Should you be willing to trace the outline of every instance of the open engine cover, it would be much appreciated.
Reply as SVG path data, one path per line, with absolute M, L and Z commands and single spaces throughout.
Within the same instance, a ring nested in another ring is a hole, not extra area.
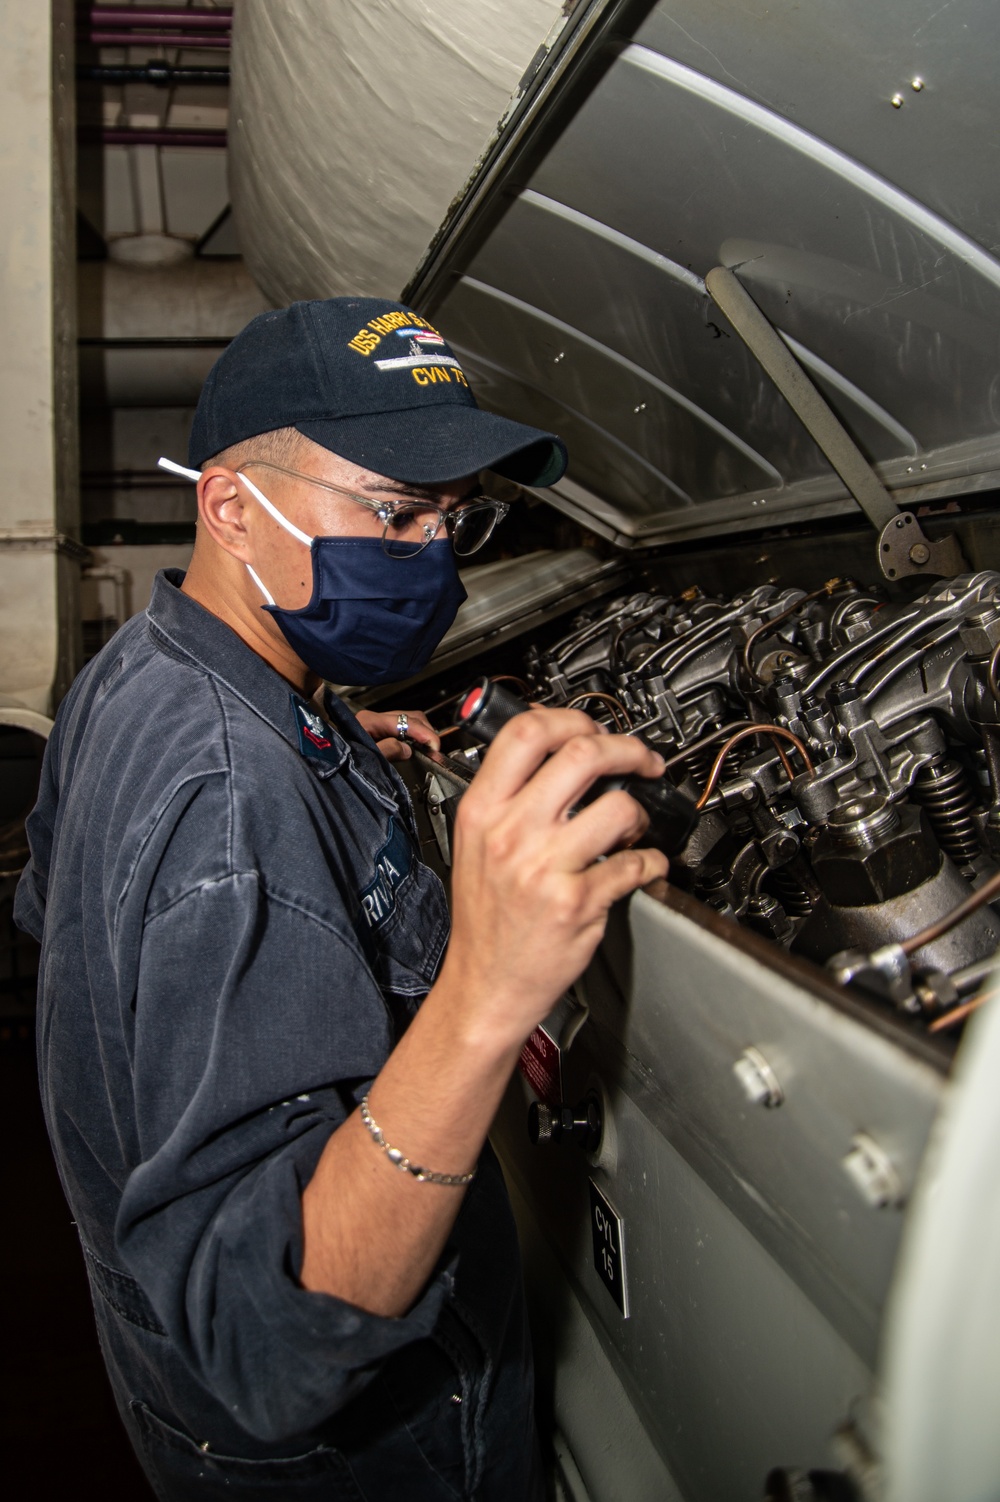
M 1000 12 L 986 0 L 757 5 L 721 0 L 579 2 L 405 292 L 460 352 L 484 404 L 566 436 L 571 470 L 546 498 L 616 550 L 531 556 L 470 573 L 475 615 L 460 616 L 425 690 L 431 706 L 498 661 L 539 702 L 582 705 L 605 723 L 648 736 L 704 812 L 666 883 L 616 913 L 592 967 L 548 1022 L 526 1081 L 514 1081 L 497 1132 L 522 1224 L 543 1386 L 572 1502 L 677 1498 L 692 1502 L 757 1502 L 772 1469 L 788 1468 L 767 1495 L 881 1496 L 874 1374 L 905 1215 L 949 1068 L 954 1031 L 930 1028 L 984 988 L 1000 938 L 1000 919 L 989 903 L 951 929 L 940 921 L 996 875 L 1000 846 L 1000 579 L 994 499 L 1000 484 L 999 138 L 989 126 Z M 876 539 L 838 475 L 704 288 L 713 266 L 731 267 L 824 395 L 895 501 L 935 536 L 958 533 L 968 567 L 887 585 L 877 569 Z M 569 1104 L 597 1099 L 605 1125 L 598 1149 L 528 1146 L 525 1105 L 547 1093 Z M 476 765 L 455 739 L 426 770 L 432 824 L 447 857 L 447 821 Z M 807 1491 L 806 1471 L 838 1470 L 841 1492 Z M 949 1475 L 949 1497 L 972 1500 L 960 1467 Z

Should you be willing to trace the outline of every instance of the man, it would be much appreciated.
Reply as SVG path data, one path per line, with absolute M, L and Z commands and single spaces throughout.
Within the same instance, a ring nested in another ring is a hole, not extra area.
M 260 315 L 232 344 L 208 376 L 189 447 L 198 485 L 198 535 L 189 573 L 159 576 L 148 611 L 128 623 L 79 677 L 59 711 L 29 829 L 33 856 L 18 893 L 17 920 L 42 940 L 39 1039 L 42 1092 L 54 1151 L 83 1244 L 104 1353 L 124 1423 L 161 1499 L 537 1499 L 530 1364 L 512 1219 L 486 1133 L 524 1039 L 591 958 L 611 903 L 665 870 L 662 855 L 636 848 L 646 817 L 626 793 L 608 793 L 571 819 L 568 812 L 598 775 L 662 772 L 662 760 L 635 739 L 603 735 L 579 712 L 538 710 L 507 725 L 462 804 L 456 830 L 452 929 L 439 882 L 420 861 L 407 793 L 375 743 L 397 752 L 397 715 L 353 714 L 320 683 L 389 683 L 425 664 L 463 598 L 455 561 L 483 542 L 503 509 L 475 497 L 477 472 L 490 467 L 527 484 L 551 484 L 566 464 L 558 439 L 480 410 L 442 337 L 407 308 L 369 299 L 337 299 Z M 412 738 L 438 744 L 426 719 L 409 715 Z

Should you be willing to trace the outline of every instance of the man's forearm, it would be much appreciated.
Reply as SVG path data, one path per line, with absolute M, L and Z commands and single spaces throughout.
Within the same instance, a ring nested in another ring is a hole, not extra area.
M 412 1306 L 433 1271 L 462 1202 L 464 1189 L 418 1181 L 392 1164 L 355 1112 L 330 1138 L 303 1196 L 304 1252 L 301 1281 L 308 1290 L 326 1292 L 381 1316 L 401 1316 Z M 444 974 L 371 1087 L 371 1111 L 388 1141 L 413 1161 L 438 1172 L 460 1175 L 475 1165 L 517 1056 L 517 1045 L 484 1036 L 471 1022 L 467 996 L 452 995 L 458 984 Z

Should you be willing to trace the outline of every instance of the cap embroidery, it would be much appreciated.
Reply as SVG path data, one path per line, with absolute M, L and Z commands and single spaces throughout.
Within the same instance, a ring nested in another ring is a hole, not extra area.
M 372 319 L 348 342 L 347 347 L 366 357 L 381 343 L 382 337 L 397 331 L 407 336 L 416 329 L 429 334 L 438 335 L 438 331 L 418 314 L 408 310 L 396 310 L 379 315 Z

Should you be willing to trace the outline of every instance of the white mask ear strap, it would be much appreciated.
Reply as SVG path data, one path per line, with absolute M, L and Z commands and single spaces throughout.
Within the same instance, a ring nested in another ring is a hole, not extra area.
M 157 466 L 195 482 L 201 478 L 200 471 L 185 467 L 165 457 L 160 456 Z
M 267 604 L 270 606 L 276 605 L 274 599 L 253 568 L 249 564 L 245 565 L 251 577 L 263 595 Z
M 289 521 L 242 471 L 238 471 L 240 477 L 251 492 L 268 513 L 288 532 L 307 547 L 311 547 L 313 539 Z M 197 483 L 201 477 L 201 472 L 178 464 L 162 456 L 158 461 L 158 466 Z M 275 605 L 274 599 L 254 569 L 247 563 L 247 570 L 270 607 Z
M 288 532 L 307 547 L 311 547 L 313 538 L 292 524 L 254 484 L 242 471 L 238 471 L 240 477 L 267 512 Z
M 313 538 L 290 522 L 241 470 L 237 472 L 255 497 L 270 515 L 288 532 L 307 547 L 311 547 Z M 201 477 L 201 471 L 183 466 L 162 456 L 158 461 L 158 466 L 173 473 L 175 473 L 196 483 Z

